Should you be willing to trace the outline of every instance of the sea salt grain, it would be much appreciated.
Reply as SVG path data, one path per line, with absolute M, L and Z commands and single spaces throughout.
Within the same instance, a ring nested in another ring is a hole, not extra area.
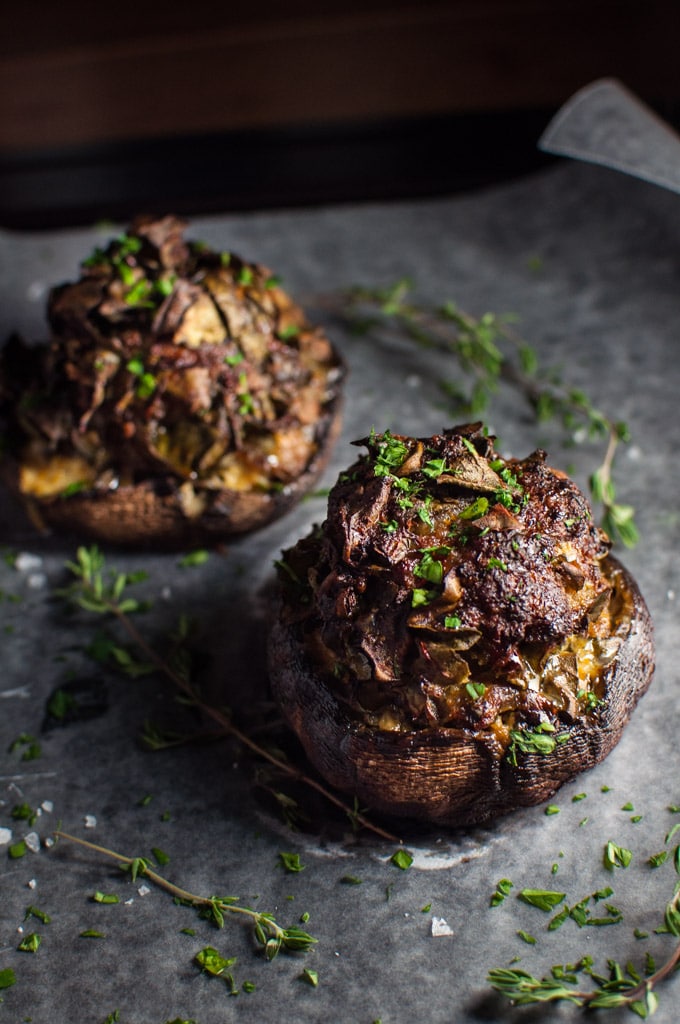
M 26 290 L 26 297 L 29 302 L 38 302 L 42 300 L 47 290 L 47 286 L 44 282 L 37 280 L 39 281 L 34 281 L 29 284 Z
M 143 884 L 137 890 L 140 897 L 144 897 L 151 892 L 151 888 L 148 886 Z
M 17 556 L 14 562 L 14 566 L 16 570 L 23 573 L 36 571 L 41 568 L 43 561 L 41 557 L 27 552 L 20 552 Z
M 96 816 L 88 814 L 84 816 L 84 827 L 90 829 L 96 828 L 97 822 Z
M 42 811 L 46 813 L 52 813 L 54 808 L 53 801 L 49 800 L 44 800 L 40 806 Z
M 32 890 L 34 890 L 37 888 L 37 884 L 36 879 L 32 879 L 27 883 L 27 887 Z
M 8 699 L 15 698 L 28 699 L 30 696 L 30 689 L 26 685 L 10 689 L 0 692 L 0 698 Z
M 29 832 L 24 838 L 26 846 L 31 852 L 36 853 L 40 851 L 40 838 L 36 832 Z
M 432 919 L 431 930 L 432 937 L 453 936 L 453 931 L 444 918 L 434 916 Z
M 11 828 L 2 827 L 0 830 L 0 846 L 7 845 L 12 841 L 13 834 Z

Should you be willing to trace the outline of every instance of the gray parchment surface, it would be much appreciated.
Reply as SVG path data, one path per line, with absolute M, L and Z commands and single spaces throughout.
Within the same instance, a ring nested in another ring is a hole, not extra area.
M 340 327 L 323 298 L 353 284 L 386 285 L 406 275 L 424 300 L 454 300 L 472 313 L 509 312 L 546 365 L 630 427 L 632 438 L 617 463 L 619 498 L 636 507 L 642 540 L 634 550 L 618 552 L 639 581 L 655 622 L 658 650 L 656 678 L 610 758 L 560 791 L 552 817 L 541 806 L 516 813 L 486 828 L 457 833 L 400 828 L 415 863 L 405 872 L 388 863 L 395 844 L 352 831 L 317 799 L 305 830 L 290 831 L 255 778 L 255 764 L 233 741 L 202 741 L 150 754 L 138 742 L 144 722 L 183 724 L 190 733 L 206 726 L 175 704 L 171 688 L 157 676 L 126 680 L 84 654 L 100 624 L 85 616 L 68 617 L 51 593 L 63 584 L 76 539 L 38 536 L 7 495 L 1 495 L 0 522 L 5 550 L 37 556 L 19 569 L 0 562 L 2 661 L 0 681 L 0 827 L 15 840 L 36 831 L 41 849 L 16 860 L 0 845 L 0 969 L 13 968 L 17 984 L 1 993 L 0 1020 L 11 1022 L 101 1024 L 117 1009 L 122 1024 L 287 1020 L 349 1024 L 462 1024 L 577 1020 L 581 1011 L 569 1006 L 512 1009 L 488 991 L 485 972 L 520 957 L 522 967 L 536 974 L 589 953 L 604 971 L 608 956 L 644 967 L 646 952 L 660 964 L 674 946 L 669 936 L 654 934 L 676 880 L 672 859 L 655 871 L 646 864 L 680 816 L 667 809 L 680 801 L 679 715 L 680 481 L 678 466 L 680 383 L 680 203 L 675 195 L 601 168 L 567 163 L 501 187 L 448 199 L 208 217 L 192 222 L 188 235 L 270 265 L 330 333 L 350 364 L 343 433 L 323 482 L 326 487 L 357 453 L 348 443 L 375 428 L 426 434 L 452 423 L 438 385 L 456 373 L 444 360 L 393 337 L 371 342 Z M 108 563 L 123 571 L 148 570 L 138 593 L 154 602 L 139 626 L 151 640 L 161 641 L 182 613 L 198 620 L 204 659 L 198 667 L 207 691 L 247 725 L 267 695 L 263 648 L 267 622 L 266 591 L 278 553 L 324 517 L 324 497 L 312 497 L 272 526 L 227 546 L 195 568 L 179 568 L 178 556 L 106 551 Z M 255 952 L 249 927 L 231 919 L 220 932 L 158 889 L 131 882 L 103 857 L 66 843 L 46 844 L 56 825 L 125 855 L 149 856 L 156 846 L 171 858 L 162 872 L 192 893 L 234 895 L 292 925 L 308 912 L 308 928 L 319 942 L 311 953 L 265 963 Z M 0 337 L 17 329 L 32 339 L 43 338 L 46 289 L 77 274 L 79 261 L 113 232 L 105 228 L 0 236 Z M 586 443 L 564 444 L 558 425 L 535 425 L 513 392 L 500 391 L 488 418 L 503 453 L 523 456 L 541 445 L 584 486 L 602 452 Z M 522 887 L 559 889 L 572 904 L 609 884 L 624 921 L 615 927 L 547 930 L 547 916 L 515 899 Z M 93 717 L 44 730 L 45 704 L 53 689 L 74 682 L 93 699 Z M 207 944 L 232 958 L 236 982 L 252 981 L 256 990 L 231 997 L 223 981 L 202 975 L 192 959 Z M 634 851 L 630 868 L 607 873 L 601 861 L 609 839 Z M 677 1021 L 678 979 L 660 988 L 659 1024 Z M 25 762 L 11 743 L 24 732 L 38 737 L 42 756 Z M 516 887 L 504 905 L 490 909 L 489 895 L 504 876 Z M 21 802 L 43 810 L 33 826 L 12 817 L 12 809 Z M 278 865 L 280 851 L 299 853 L 305 869 L 290 875 Z M 43 942 L 36 954 L 16 951 L 23 933 L 39 932 Z M 96 890 L 120 895 L 120 904 L 104 906 L 91 901 Z M 319 972 L 318 988 L 299 979 L 305 965 Z M 433 917 L 444 918 L 452 934 L 432 936 Z M 50 924 L 24 916 L 29 905 L 51 915 Z M 633 1019 L 627 1011 L 610 1011 L 608 1021 Z M 520 928 L 537 938 L 533 947 L 518 938 Z M 104 939 L 81 938 L 85 929 L 102 931 Z

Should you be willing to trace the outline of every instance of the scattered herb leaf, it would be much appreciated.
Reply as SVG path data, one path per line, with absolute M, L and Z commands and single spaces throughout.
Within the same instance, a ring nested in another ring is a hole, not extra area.
M 413 857 L 405 848 L 400 848 L 394 852 L 390 858 L 390 863 L 391 863 L 401 870 L 408 870 L 411 866 L 413 862 Z

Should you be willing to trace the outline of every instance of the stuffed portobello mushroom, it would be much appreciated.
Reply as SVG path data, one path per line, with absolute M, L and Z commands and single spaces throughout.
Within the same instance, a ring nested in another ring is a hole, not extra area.
M 630 573 L 610 554 L 607 536 L 593 524 L 587 500 L 571 480 L 546 464 L 543 450 L 521 460 L 500 458 L 478 423 L 423 439 L 377 433 L 359 443 L 368 449 L 331 489 L 326 522 L 282 555 L 269 648 L 270 674 L 274 696 L 314 765 L 331 784 L 379 812 L 453 826 L 476 824 L 549 797 L 561 784 L 603 759 L 618 741 L 635 705 L 650 683 L 654 659 L 652 625 L 643 598 Z
M 48 301 L 50 344 L 33 347 L 14 337 L 5 345 L 0 365 L 0 407 L 5 437 L 4 476 L 40 525 L 73 531 L 107 542 L 175 547 L 206 543 L 261 526 L 287 510 L 315 482 L 338 430 L 343 366 L 327 337 L 312 325 L 265 267 L 184 239 L 185 222 L 170 216 L 159 219 L 138 217 L 126 233 L 84 260 L 80 280 L 53 288 Z

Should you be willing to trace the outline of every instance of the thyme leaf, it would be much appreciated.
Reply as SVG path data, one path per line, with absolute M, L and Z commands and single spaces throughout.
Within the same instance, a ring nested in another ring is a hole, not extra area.
M 405 871 L 409 869 L 413 862 L 413 856 L 405 848 L 401 847 L 393 853 L 390 858 L 390 862 L 401 870 Z
M 518 898 L 528 904 L 544 911 L 549 911 L 562 902 L 565 898 L 566 894 L 562 892 L 534 889 L 523 889 L 518 894 Z
M 305 865 L 301 862 L 299 853 L 280 852 L 278 854 L 280 861 L 286 872 L 293 873 L 300 873 L 305 869 Z
M 632 858 L 632 851 L 626 848 L 619 846 L 612 841 L 608 841 L 605 847 L 603 859 L 604 865 L 608 870 L 613 871 L 616 867 L 627 868 L 631 862 Z
M 141 874 L 150 882 L 171 895 L 182 904 L 189 905 L 208 915 L 219 928 L 223 927 L 228 915 L 238 915 L 251 921 L 257 942 L 263 947 L 266 960 L 274 959 L 280 951 L 304 952 L 310 949 L 317 941 L 313 936 L 296 926 L 282 927 L 271 914 L 239 905 L 235 897 L 221 897 L 196 895 L 167 880 L 151 867 L 145 858 L 125 856 L 105 847 L 72 835 L 58 829 L 54 834 L 55 838 L 72 842 L 117 862 L 122 869 L 129 872 L 133 880 Z M 81 933 L 82 937 L 104 937 L 99 933 L 90 931 Z
M 547 755 L 553 752 L 558 743 L 565 742 L 568 738 L 568 733 L 564 733 L 560 736 L 555 735 L 555 726 L 548 722 L 543 722 L 533 728 L 526 727 L 511 730 L 507 756 L 510 764 L 514 766 L 518 764 L 517 753 Z
M 631 440 L 627 426 L 602 412 L 582 390 L 565 385 L 554 368 L 541 368 L 536 352 L 512 327 L 512 317 L 487 312 L 476 318 L 451 301 L 436 306 L 412 299 L 413 283 L 402 278 L 386 288 L 354 287 L 344 293 L 341 313 L 355 330 L 364 333 L 393 330 L 421 347 L 444 353 L 456 366 L 456 382 L 441 380 L 441 389 L 454 406 L 454 414 L 477 417 L 486 411 L 501 384 L 510 386 L 524 399 L 538 423 L 558 419 L 569 443 L 582 438 L 605 445 L 601 462 L 589 479 L 592 501 L 600 507 L 602 525 L 611 538 L 631 547 L 638 542 L 634 507 L 618 502 L 613 475 L 614 461 L 619 445 Z M 506 491 L 501 500 L 510 497 Z
M 222 734 L 231 736 L 252 752 L 289 777 L 313 789 L 348 816 L 355 826 L 360 825 L 384 839 L 399 842 L 399 838 L 371 821 L 364 812 L 348 806 L 342 799 L 318 781 L 258 743 L 236 726 L 227 712 L 205 701 L 191 679 L 186 658 L 161 655 L 149 645 L 131 616 L 145 610 L 147 605 L 128 595 L 130 586 L 146 579 L 146 573 L 123 573 L 109 569 L 102 553 L 96 546 L 78 547 L 75 561 L 67 561 L 66 567 L 74 578 L 67 586 L 56 591 L 57 595 L 86 612 L 111 617 L 120 625 L 144 659 L 138 662 L 126 648 L 116 644 L 109 647 L 109 653 L 120 668 L 130 675 L 144 674 L 151 671 L 158 671 L 175 686 L 182 700 L 192 705 L 217 724 Z M 186 638 L 186 624 L 180 624 L 179 639 Z M 154 745 L 158 738 L 151 734 L 148 738 Z

